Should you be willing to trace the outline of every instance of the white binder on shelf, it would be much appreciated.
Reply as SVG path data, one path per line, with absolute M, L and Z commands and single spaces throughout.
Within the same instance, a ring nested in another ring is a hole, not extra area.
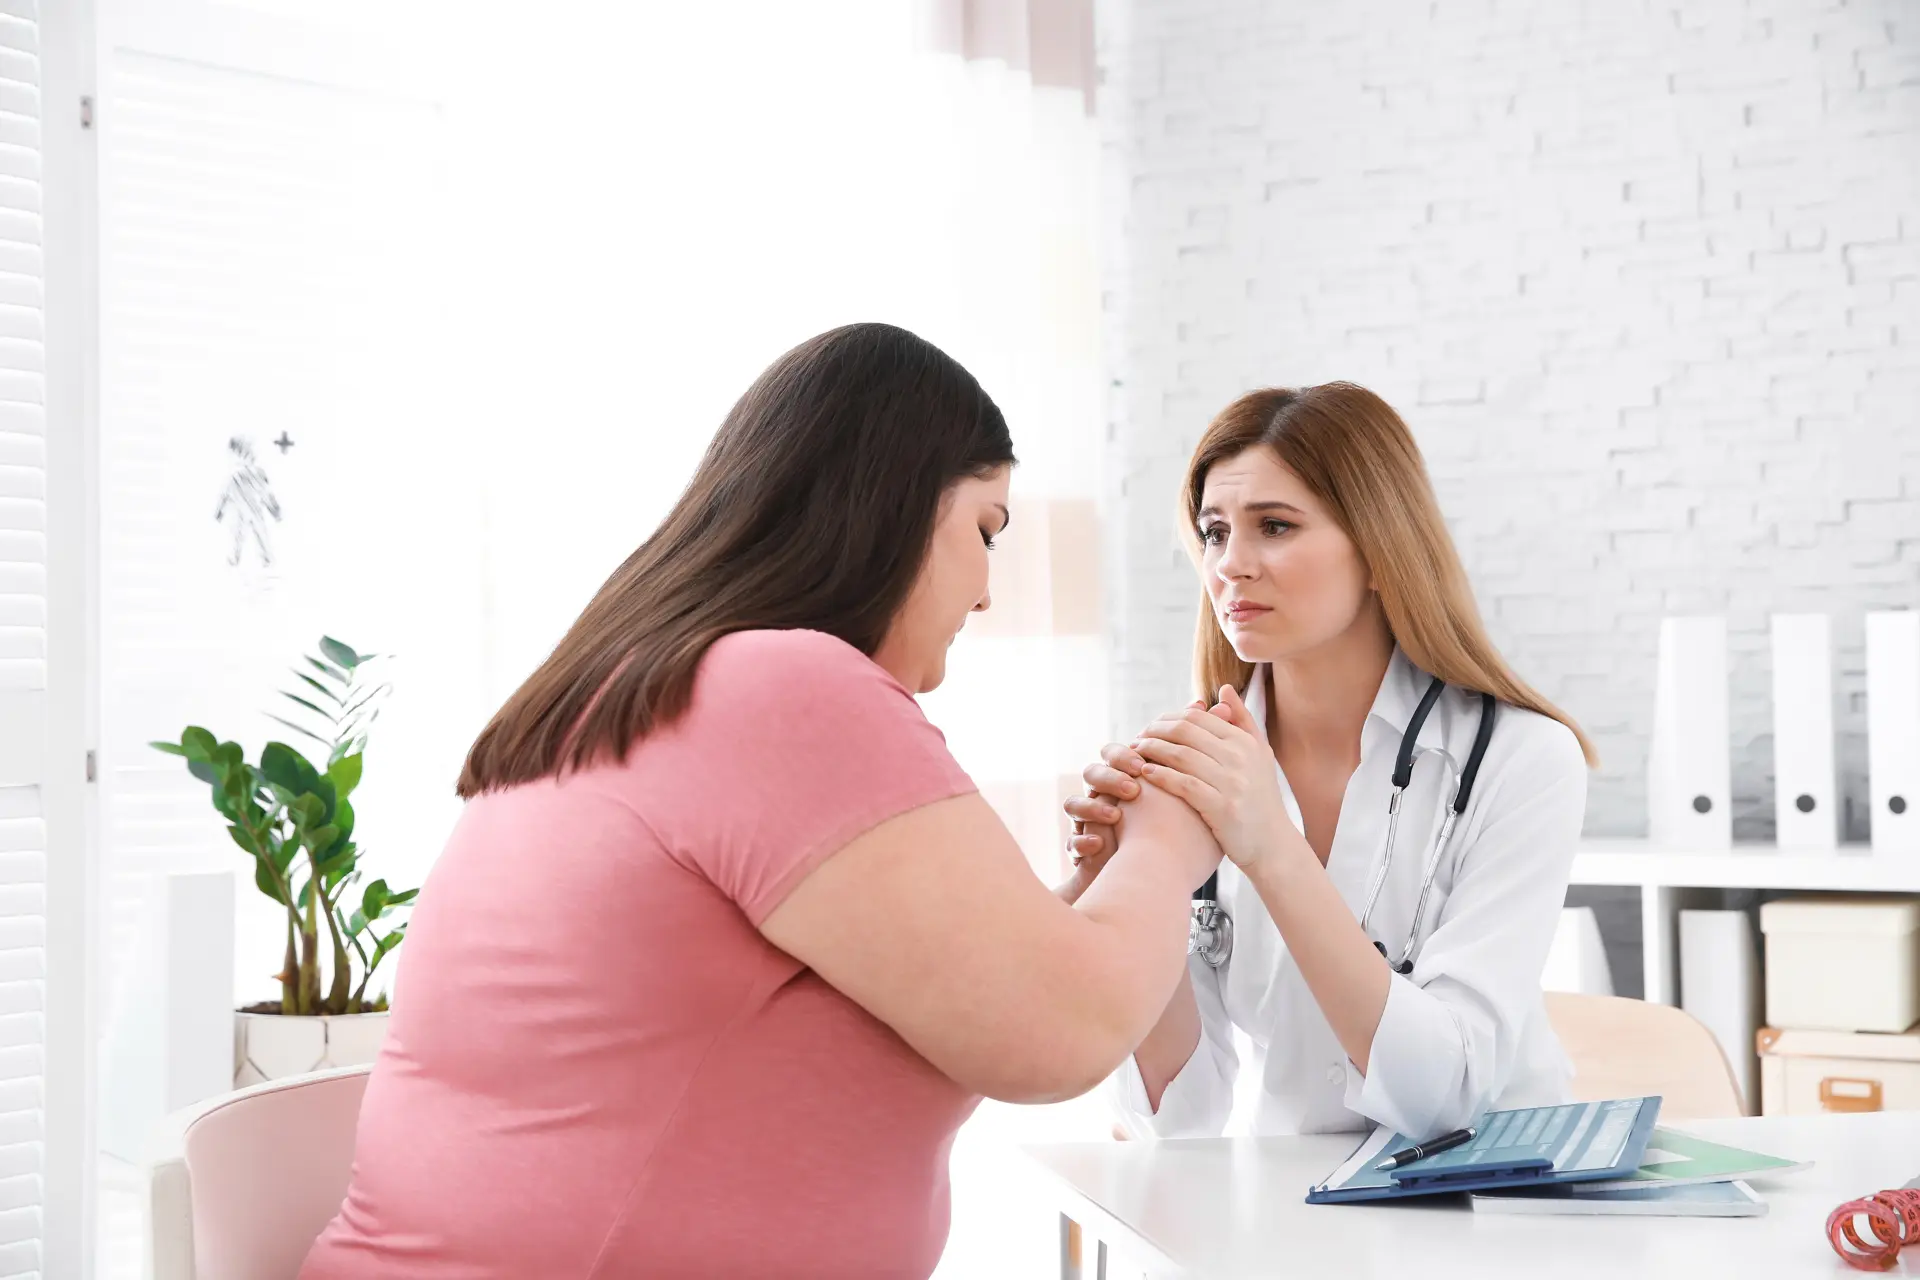
M 1756 1037 L 1762 1009 L 1761 967 L 1750 919 L 1745 911 L 1684 909 L 1679 912 L 1680 970 L 1680 1002 L 1682 1009 L 1709 1028 L 1726 1055 L 1750 1115 L 1758 1113 Z
M 1774 772 L 1777 844 L 1781 849 L 1828 850 L 1836 849 L 1841 835 L 1835 755 L 1830 623 L 1825 614 L 1776 614 L 1771 617 Z
M 1872 612 L 1865 617 L 1870 834 L 1873 853 L 1920 854 L 1920 611 Z
M 1590 906 L 1563 908 L 1542 976 L 1542 990 L 1604 996 L 1615 995 L 1611 972 L 1594 909 Z
M 1725 618 L 1716 617 L 1670 617 L 1662 620 L 1655 694 L 1654 724 L 1648 764 L 1649 833 L 1655 847 L 1693 851 L 1728 849 L 1732 846 L 1727 635 Z

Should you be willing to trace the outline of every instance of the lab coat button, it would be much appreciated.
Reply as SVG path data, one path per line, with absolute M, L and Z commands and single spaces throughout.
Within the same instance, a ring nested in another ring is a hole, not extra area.
M 1329 1084 L 1338 1085 L 1344 1083 L 1345 1071 L 1341 1066 L 1335 1065 L 1328 1070 L 1327 1077 Z

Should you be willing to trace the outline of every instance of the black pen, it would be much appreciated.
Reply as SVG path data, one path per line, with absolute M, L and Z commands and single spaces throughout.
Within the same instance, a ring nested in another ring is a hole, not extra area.
M 1476 1133 L 1474 1127 L 1454 1131 L 1429 1142 L 1412 1146 L 1395 1153 L 1376 1165 L 1377 1170 L 1391 1170 L 1399 1168 L 1429 1156 L 1438 1154 L 1472 1141 Z

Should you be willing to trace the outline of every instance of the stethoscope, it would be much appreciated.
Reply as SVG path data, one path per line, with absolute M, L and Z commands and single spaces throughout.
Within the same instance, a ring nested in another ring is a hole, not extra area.
M 1494 695 L 1482 693 L 1480 719 L 1465 770 L 1458 774 L 1453 797 L 1425 864 L 1421 887 L 1405 943 L 1396 959 L 1377 938 L 1373 943 L 1397 974 L 1410 974 L 1419 928 L 1441 861 L 1459 817 L 1467 805 L 1491 737 L 1498 702 Z M 1366 931 L 1394 857 L 1398 821 L 1403 795 L 1411 780 L 1419 733 L 1445 686 L 1437 676 L 1430 684 L 1404 732 L 1396 760 L 1383 850 L 1371 881 L 1360 925 Z M 1218 902 L 1217 872 L 1193 896 L 1188 951 L 1216 969 L 1227 963 L 1233 948 L 1233 924 L 1230 914 Z M 1452 758 L 1442 751 L 1441 755 L 1450 763 Z

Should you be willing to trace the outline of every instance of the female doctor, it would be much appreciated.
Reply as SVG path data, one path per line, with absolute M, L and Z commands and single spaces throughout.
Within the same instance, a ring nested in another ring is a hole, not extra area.
M 1577 726 L 1512 673 L 1487 637 L 1410 431 L 1387 403 L 1357 385 L 1339 384 L 1247 394 L 1210 424 L 1188 468 L 1183 501 L 1205 591 L 1195 650 L 1200 701 L 1147 727 L 1133 744 L 1111 744 L 1085 773 L 1089 795 L 1067 802 L 1080 878 L 1088 880 L 1125 837 L 1118 805 L 1146 782 L 1186 800 L 1210 827 L 1226 856 L 1216 876 L 1220 921 L 1199 905 L 1188 978 L 1114 1082 L 1126 1128 L 1138 1136 L 1218 1136 L 1233 1106 L 1238 1065 L 1233 1030 L 1249 1037 L 1259 1086 L 1253 1133 L 1331 1132 L 1376 1123 L 1427 1139 L 1469 1124 L 1484 1110 L 1562 1102 L 1569 1068 L 1545 1016 L 1539 980 L 1563 901 L 1582 818 L 1591 748 Z

